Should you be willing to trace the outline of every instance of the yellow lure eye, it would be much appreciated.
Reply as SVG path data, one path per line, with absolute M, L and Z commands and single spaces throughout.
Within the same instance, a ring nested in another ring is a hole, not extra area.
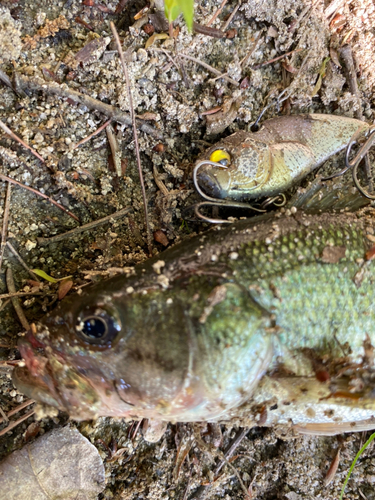
M 210 161 L 217 163 L 219 163 L 224 166 L 227 166 L 230 162 L 231 158 L 228 152 L 224 150 L 218 149 L 213 152 L 210 156 Z

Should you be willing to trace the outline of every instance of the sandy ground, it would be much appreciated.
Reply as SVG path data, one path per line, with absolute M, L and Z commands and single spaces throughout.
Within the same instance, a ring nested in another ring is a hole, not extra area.
M 122 13 L 115 15 L 116 1 L 93 2 L 38 0 L 0 1 L 0 69 L 11 77 L 13 70 L 30 81 L 63 82 L 70 88 L 128 112 L 128 101 L 123 77 L 109 26 L 110 19 L 117 23 L 124 50 L 128 50 L 131 85 L 136 114 L 147 119 L 155 134 L 138 133 L 148 203 L 151 232 L 162 231 L 167 245 L 205 227 L 182 217 L 184 208 L 198 200 L 191 181 L 191 168 L 200 152 L 219 138 L 241 128 L 248 129 L 265 105 L 287 87 L 289 96 L 279 113 L 321 112 L 354 117 L 362 111 L 365 120 L 372 124 L 375 76 L 374 45 L 375 7 L 370 0 L 319 2 L 268 0 L 243 1 L 226 30 L 229 36 L 222 38 L 188 33 L 182 21 L 175 23 L 179 32 L 175 41 L 167 39 L 156 41 L 146 49 L 151 30 L 164 31 L 160 18 L 152 11 L 136 22 L 133 17 L 146 4 L 131 2 Z M 131 129 L 114 123 L 122 169 L 120 177 L 115 173 L 105 131 L 76 150 L 72 146 L 104 124 L 106 116 L 83 105 L 38 91 L 17 94 L 0 83 L 0 119 L 44 157 L 45 165 L 1 132 L 0 139 L 0 172 L 51 196 L 86 223 L 130 206 L 130 214 L 109 224 L 43 247 L 36 239 L 62 233 L 77 226 L 77 222 L 49 203 L 19 187 L 12 187 L 8 239 L 31 268 L 41 269 L 56 278 L 73 275 L 74 289 L 90 282 L 89 272 L 129 266 L 148 258 L 140 187 Z M 99 448 L 104 460 L 109 454 L 100 442 L 114 442 L 124 451 L 116 461 L 106 462 L 108 484 L 101 499 L 189 499 L 199 486 L 215 479 L 205 498 L 244 498 L 239 477 L 253 499 L 337 499 L 348 468 L 366 436 L 361 434 L 327 438 L 307 437 L 287 438 L 271 429 L 251 429 L 235 453 L 236 459 L 215 478 L 213 473 L 219 454 L 207 435 L 205 446 L 195 442 L 177 474 L 175 457 L 180 456 L 191 436 L 206 426 L 172 425 L 158 444 L 144 442 L 140 430 L 132 440 L 129 423 L 102 418 L 96 423 L 83 423 L 78 428 Z M 10 380 L 11 367 L 4 362 L 19 359 L 16 348 L 17 334 L 22 331 L 10 302 L 5 298 L 0 301 L 0 404 L 6 414 L 26 399 L 14 389 Z M 0 457 L 21 446 L 29 439 L 67 421 L 65 415 L 34 422 L 33 416 L 0 438 Z M 375 499 L 375 458 L 371 446 L 358 463 L 346 491 L 346 499 Z M 22 297 L 23 308 L 30 323 L 38 319 L 55 303 L 57 286 L 45 283 L 41 294 Z M 4 269 L 13 268 L 17 290 L 34 291 L 30 276 L 6 247 L 0 278 L 0 294 L 7 294 Z M 338 65 L 338 50 L 344 41 L 352 46 L 360 95 L 351 94 L 344 69 Z M 195 22 L 205 25 L 220 5 L 210 0 L 196 6 Z M 220 30 L 236 6 L 236 2 L 229 2 L 211 26 Z M 325 475 L 340 446 L 341 460 L 332 482 L 325 487 Z M 232 79 L 219 78 L 198 63 L 176 56 L 176 50 L 204 62 Z M 219 450 L 223 450 L 238 430 L 222 427 L 223 437 Z M 0 182 L 0 217 L 3 217 L 7 185 Z M 224 109 L 224 120 L 203 113 L 219 106 Z M 258 66 L 290 51 L 290 56 L 266 65 Z M 327 57 L 324 79 L 317 85 L 319 73 Z M 153 241 L 153 253 L 163 250 L 161 242 Z M 86 53 L 78 52 L 90 42 L 97 44 Z M 278 111 L 272 107 L 265 116 L 272 117 Z

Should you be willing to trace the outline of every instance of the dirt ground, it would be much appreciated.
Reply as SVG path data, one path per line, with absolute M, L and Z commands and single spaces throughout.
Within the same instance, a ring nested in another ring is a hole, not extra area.
M 61 241 L 44 245 L 36 238 L 47 238 L 78 226 L 77 222 L 47 201 L 17 186 L 11 188 L 8 240 L 31 269 L 40 269 L 56 278 L 72 276 L 76 291 L 112 268 L 129 267 L 149 257 L 132 129 L 121 123 L 113 122 L 115 140 L 118 144 L 118 176 L 104 130 L 76 150 L 73 145 L 92 133 L 107 120 L 106 114 L 39 88 L 40 79 L 52 89 L 55 82 L 125 111 L 129 110 L 126 86 L 108 22 L 115 22 L 127 56 L 135 111 L 153 130 L 139 131 L 139 145 L 147 196 L 151 233 L 157 233 L 152 243 L 152 253 L 208 226 L 194 222 L 184 209 L 198 200 L 191 178 L 192 165 L 200 152 L 220 138 L 239 129 L 248 129 L 263 108 L 287 87 L 290 98 L 280 106 L 279 113 L 321 112 L 356 117 L 361 113 L 369 124 L 374 122 L 375 61 L 375 7 L 371 0 L 335 1 L 243 0 L 228 26 L 224 26 L 238 2 L 229 0 L 210 27 L 227 32 L 223 37 L 188 32 L 181 18 L 175 24 L 175 40 L 165 37 L 152 43 L 151 34 L 167 32 L 161 16 L 153 8 L 133 18 L 147 3 L 131 1 L 116 15 L 117 1 L 0 0 L 0 70 L 16 82 L 17 94 L 8 86 L 0 82 L 0 119 L 45 159 L 45 164 L 0 131 L 0 173 L 45 193 L 79 218 L 81 224 L 96 220 L 130 206 L 130 210 L 124 217 Z M 334 437 L 305 437 L 288 438 L 273 429 L 251 428 L 234 454 L 236 458 L 215 477 L 214 470 L 220 454 L 212 445 L 209 432 L 204 445 L 195 441 L 179 471 L 177 466 L 191 435 L 207 426 L 171 425 L 157 445 L 145 442 L 139 429 L 133 438 L 134 425 L 110 418 L 79 424 L 79 430 L 98 447 L 107 467 L 107 486 L 100 499 L 190 499 L 199 486 L 215 480 L 204 498 L 244 499 L 244 486 L 251 498 L 267 500 L 338 499 L 347 470 L 367 435 L 357 434 Z M 7 297 L 0 299 L 0 405 L 7 414 L 27 399 L 11 386 L 11 362 L 18 362 L 17 335 L 23 330 Z M 0 275 L 0 294 L 8 294 L 4 271 L 11 266 L 18 290 L 29 293 L 21 302 L 29 322 L 37 320 L 57 302 L 57 285 L 45 282 L 40 290 L 7 245 Z M 46 430 L 65 423 L 68 417 L 61 415 L 34 423 L 34 415 L 0 438 L 0 458 Z M 345 499 L 375 499 L 375 458 L 371 445 L 358 463 L 346 490 Z M 344 68 L 339 61 L 340 46 L 348 42 L 352 46 L 359 93 L 354 95 Z M 196 6 L 195 21 L 204 26 L 219 9 L 219 2 L 208 0 Z M 340 464 L 330 484 L 325 486 L 325 476 L 340 446 Z M 222 426 L 223 439 L 218 450 L 223 450 L 238 430 Z M 2 225 L 8 182 L 0 182 L 0 219 Z M 122 450 L 114 460 L 108 460 L 111 442 Z M 204 62 L 227 77 L 219 77 L 199 63 Z M 277 106 L 268 110 L 265 118 L 278 114 Z M 222 116 L 205 113 L 221 106 Z M 23 92 L 22 78 L 27 79 L 30 89 Z M 195 57 L 195 62 L 177 54 Z

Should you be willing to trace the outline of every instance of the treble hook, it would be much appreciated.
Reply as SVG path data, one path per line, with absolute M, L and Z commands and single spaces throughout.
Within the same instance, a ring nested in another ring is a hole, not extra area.
M 375 126 L 372 126 L 364 132 L 367 139 L 359 149 L 355 157 L 351 161 L 349 157 L 353 146 L 357 143 L 359 138 L 363 132 L 363 130 L 358 130 L 354 133 L 349 142 L 346 150 L 345 163 L 346 165 L 344 169 L 330 176 L 320 179 L 323 181 L 327 181 L 345 174 L 348 170 L 352 169 L 352 173 L 353 181 L 356 187 L 363 196 L 371 200 L 375 200 L 375 195 L 372 195 L 365 191 L 359 183 L 357 173 L 359 164 L 362 161 L 373 145 L 375 141 Z
M 205 216 L 200 212 L 200 208 L 204 206 L 213 206 L 233 208 L 244 208 L 249 209 L 261 213 L 267 212 L 264 208 L 273 203 L 277 206 L 282 206 L 286 203 L 286 198 L 283 194 L 266 200 L 262 206 L 262 208 L 258 208 L 248 203 L 244 202 L 228 200 L 223 200 L 209 196 L 203 192 L 198 183 L 198 170 L 204 165 L 209 165 L 225 169 L 229 167 L 209 160 L 203 160 L 194 167 L 193 174 L 193 179 L 194 185 L 197 191 L 206 201 L 196 203 L 194 206 L 194 210 L 197 217 L 207 222 L 216 224 L 231 223 L 231 221 L 223 219 L 216 219 Z M 280 198 L 278 197 L 282 196 L 282 200 L 281 204 L 274 203 Z
M 281 207 L 285 206 L 287 202 L 287 199 L 284 193 L 280 193 L 279 195 L 272 197 L 266 198 L 264 202 L 260 205 L 263 209 L 272 204 L 276 207 L 280 208 Z
M 356 187 L 361 194 L 365 197 L 371 200 L 375 200 L 375 195 L 370 195 L 367 191 L 363 189 L 359 182 L 357 174 L 359 164 L 369 151 L 373 145 L 375 141 L 375 126 L 371 126 L 366 133 L 367 139 L 361 147 L 355 157 L 350 161 L 349 157 L 352 147 L 356 140 L 356 138 L 350 141 L 347 148 L 346 155 L 346 164 L 348 168 L 353 168 L 352 173 L 353 181 Z

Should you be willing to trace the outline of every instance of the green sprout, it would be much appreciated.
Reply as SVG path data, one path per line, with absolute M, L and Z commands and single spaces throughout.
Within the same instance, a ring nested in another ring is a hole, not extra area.
M 57 279 L 52 277 L 46 273 L 42 270 L 38 269 L 32 269 L 32 272 L 42 278 L 52 283 L 57 283 L 60 281 L 62 281 L 72 277 L 73 276 L 68 276 L 63 278 L 59 278 Z
M 191 31 L 193 26 L 194 8 L 194 0 L 164 0 L 165 14 L 170 24 L 182 13 L 184 17 L 187 27 Z
M 354 460 L 351 465 L 348 473 L 344 482 L 339 499 L 340 500 L 342 500 L 344 494 L 345 488 L 348 482 L 352 472 L 356 464 L 356 463 L 362 454 L 369 445 L 373 440 L 375 437 L 375 433 L 373 433 L 358 452 Z
M 179 229 L 180 229 L 180 231 L 184 230 L 188 233 L 190 234 L 191 231 L 190 230 L 188 226 L 188 224 L 186 220 L 184 219 L 182 219 L 182 222 Z

